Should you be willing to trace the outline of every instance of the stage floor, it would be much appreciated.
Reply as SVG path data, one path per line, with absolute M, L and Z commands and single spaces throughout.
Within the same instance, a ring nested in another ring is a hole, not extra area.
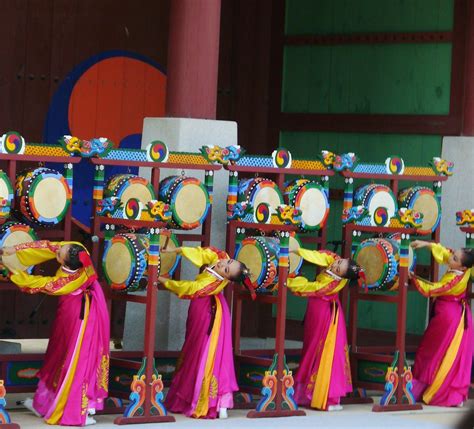
M 342 411 L 336 412 L 319 412 L 306 410 L 308 416 L 273 419 L 246 419 L 246 411 L 240 410 L 229 410 L 229 418 L 225 422 L 226 429 L 242 429 L 247 428 L 260 429 L 284 429 L 295 428 L 302 429 L 306 428 L 317 429 L 354 429 L 358 428 L 395 429 L 454 429 L 469 410 L 469 406 L 474 408 L 474 400 L 471 400 L 463 409 L 454 408 L 426 407 L 422 410 L 414 412 L 378 413 L 371 412 L 371 405 L 346 405 Z M 223 428 L 223 420 L 195 420 L 176 415 L 176 423 L 167 424 L 163 427 L 176 428 L 185 428 L 202 429 Z M 14 422 L 20 424 L 22 429 L 52 428 L 27 411 L 13 410 L 10 415 Z M 91 427 L 99 429 L 118 427 L 113 424 L 114 416 L 108 415 L 104 416 L 97 416 L 97 425 Z M 161 427 L 157 425 L 142 425 L 131 426 L 138 429 L 153 428 Z M 10 395 L 10 403 L 18 399 L 19 395 Z M 470 426 L 474 426 L 474 421 Z

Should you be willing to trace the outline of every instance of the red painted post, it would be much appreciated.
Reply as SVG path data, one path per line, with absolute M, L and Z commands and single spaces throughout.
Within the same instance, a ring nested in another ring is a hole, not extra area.
M 169 32 L 166 112 L 168 116 L 174 117 L 215 119 L 216 115 L 220 22 L 221 0 L 173 0 L 171 4 Z

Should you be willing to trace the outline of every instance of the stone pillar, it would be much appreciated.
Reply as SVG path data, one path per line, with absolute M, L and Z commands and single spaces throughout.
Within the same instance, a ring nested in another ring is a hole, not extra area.
M 171 4 L 167 73 L 167 93 L 166 108 L 167 116 L 174 117 L 215 119 L 216 113 L 219 46 L 220 22 L 221 0 L 173 0 Z
M 146 118 L 144 122 L 142 142 L 142 148 L 146 147 L 149 143 L 155 140 L 160 140 L 166 143 L 170 151 L 193 152 L 198 152 L 200 147 L 207 145 L 229 146 L 237 144 L 237 122 L 196 119 L 170 118 Z M 180 350 L 184 338 L 188 304 L 188 300 L 181 300 L 167 291 L 158 291 L 157 323 L 156 328 L 157 350 Z M 226 203 L 228 180 L 228 172 L 223 169 L 215 173 L 213 199 L 211 245 L 225 250 L 226 224 Z M 124 350 L 139 350 L 143 343 L 143 333 L 144 313 L 142 304 L 127 303 L 124 337 Z M 182 263 L 181 278 L 186 279 L 194 278 L 197 274 L 196 268 L 189 263 Z M 173 175 L 180 175 L 181 171 L 162 169 L 160 179 Z M 190 170 L 185 172 L 189 176 L 197 177 L 204 183 L 204 172 Z M 150 179 L 150 170 L 145 169 L 139 172 L 140 176 Z M 197 243 L 187 243 L 192 246 Z

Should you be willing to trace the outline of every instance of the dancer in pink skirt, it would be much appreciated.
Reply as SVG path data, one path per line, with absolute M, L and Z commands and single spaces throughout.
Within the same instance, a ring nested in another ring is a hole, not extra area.
M 187 320 L 185 340 L 172 383 L 166 398 L 165 405 L 171 412 L 182 413 L 190 417 L 199 418 L 227 418 L 227 409 L 233 407 L 233 392 L 238 391 L 233 360 L 230 312 L 222 291 L 232 281 L 244 282 L 249 287 L 248 271 L 244 264 L 231 258 L 224 252 L 213 248 L 189 247 L 181 247 L 168 251 L 179 253 L 198 267 L 206 266 L 194 280 L 170 280 L 159 276 L 159 281 L 168 289 L 183 299 L 191 299 Z
M 316 281 L 310 281 L 304 277 L 288 278 L 288 288 L 296 295 L 309 298 L 305 317 L 303 347 L 301 362 L 295 377 L 295 399 L 298 405 L 309 406 L 321 410 L 335 411 L 342 409 L 340 398 L 345 396 L 352 391 L 352 386 L 348 352 L 346 327 L 342 308 L 338 298 L 338 292 L 343 289 L 350 280 L 365 279 L 362 269 L 350 259 L 343 259 L 331 252 L 299 249 L 297 253 L 305 260 L 313 264 L 327 268 L 317 276 Z
M 466 300 L 467 287 L 471 274 L 471 269 L 474 263 L 474 249 L 459 249 L 455 251 L 446 248 L 439 244 L 416 240 L 410 244 L 415 250 L 426 247 L 430 249 L 434 258 L 438 263 L 447 265 L 448 269 L 439 282 L 432 283 L 410 274 L 411 281 L 417 289 L 424 297 L 435 298 L 433 314 L 417 351 L 413 373 L 413 393 L 416 399 L 430 405 L 447 406 L 462 406 L 468 395 L 473 355 L 473 337 L 471 312 Z
M 94 424 L 95 409 L 103 409 L 103 401 L 108 395 L 109 343 L 109 319 L 106 302 L 89 255 L 82 244 L 73 242 L 61 242 L 37 241 L 4 248 L 1 254 L 10 255 L 15 253 L 22 265 L 29 266 L 56 259 L 61 265 L 54 276 L 35 276 L 22 271 L 11 273 L 10 278 L 22 291 L 30 294 L 43 293 L 50 295 L 59 296 L 58 308 L 43 366 L 38 374 L 39 384 L 33 400 L 27 399 L 23 405 L 39 416 L 43 417 L 46 423 L 55 425 L 80 426 Z

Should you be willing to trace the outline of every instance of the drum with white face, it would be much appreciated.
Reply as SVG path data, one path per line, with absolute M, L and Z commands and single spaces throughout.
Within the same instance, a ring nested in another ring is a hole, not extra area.
M 398 210 L 396 199 L 391 189 L 387 186 L 379 184 L 370 184 L 361 187 L 356 190 L 354 194 L 354 205 L 361 205 L 365 207 L 369 213 L 370 217 L 370 222 L 372 226 L 386 226 L 390 223 L 390 219 L 395 216 Z
M 149 237 L 146 234 L 139 234 L 125 233 L 116 235 L 110 240 L 106 244 L 103 257 L 103 268 L 106 279 L 113 290 L 137 291 L 146 287 L 148 262 Z M 169 252 L 160 254 L 159 263 L 159 273 L 163 276 L 172 276 L 178 265 L 180 258 L 176 253 Z M 175 235 L 171 234 L 169 241 L 166 236 L 160 235 L 160 247 L 167 243 L 167 248 L 172 249 L 179 246 L 178 241 Z
M 66 180 L 62 174 L 54 170 L 47 168 L 41 167 L 36 169 L 24 171 L 17 176 L 16 187 L 16 194 L 18 201 L 17 207 L 26 220 L 37 225 L 46 226 L 53 226 L 61 222 L 65 217 L 71 201 L 71 190 Z
M 25 224 L 13 221 L 4 223 L 0 228 L 0 248 L 9 247 L 32 242 L 38 240 L 38 238 L 34 230 L 29 226 Z M 23 271 L 31 272 L 32 268 L 22 264 L 15 253 L 11 255 L 4 255 L 2 258 L 4 265 L 8 268 L 10 272 Z
M 145 206 L 148 202 L 156 199 L 153 188 L 147 179 L 131 174 L 118 174 L 111 177 L 107 182 L 104 188 L 104 198 L 109 198 L 113 197 L 118 198 L 121 202 L 122 210 L 124 210 L 129 200 L 134 199 L 140 202 Z
M 172 226 L 181 229 L 193 229 L 199 227 L 205 220 L 210 208 L 210 203 L 209 194 L 206 188 L 199 179 L 193 177 L 179 176 L 171 176 L 160 182 L 159 195 L 160 200 L 170 205 L 172 216 Z
M 271 211 L 275 212 L 278 206 L 284 204 L 283 196 L 277 184 L 271 180 L 266 178 L 257 177 L 257 178 L 239 180 L 238 191 L 238 202 L 246 202 L 251 205 L 254 211 L 260 203 L 267 203 L 270 207 Z
M 235 258 L 246 265 L 250 272 L 250 280 L 259 287 L 255 290 L 258 292 L 271 291 L 277 286 L 278 280 L 278 268 L 279 246 L 279 240 L 271 237 L 247 237 L 242 241 L 235 254 Z
M 423 219 L 422 226 L 416 231 L 420 234 L 428 234 L 435 231 L 439 224 L 441 217 L 441 205 L 433 190 L 429 188 L 421 186 L 414 186 L 400 191 L 399 197 L 400 206 L 423 214 Z
M 301 210 L 301 217 L 302 219 L 301 228 L 306 231 L 312 231 L 317 230 L 324 226 L 329 214 L 329 201 L 324 187 L 317 183 L 306 179 L 298 179 L 287 184 L 285 188 L 285 199 L 287 204 Z

